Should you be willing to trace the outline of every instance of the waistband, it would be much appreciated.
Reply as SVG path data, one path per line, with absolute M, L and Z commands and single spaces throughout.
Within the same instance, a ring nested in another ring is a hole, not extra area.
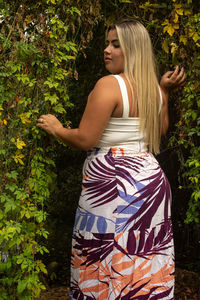
M 144 140 L 138 140 L 138 137 L 136 141 L 127 139 L 125 143 L 123 142 L 117 142 L 116 140 L 111 142 L 112 141 L 107 142 L 104 136 L 104 140 L 102 139 L 101 138 L 96 146 L 96 148 L 118 148 L 129 149 L 137 153 L 138 152 L 147 152 L 147 146 Z M 120 136 L 120 134 L 118 131 L 118 135 Z M 103 133 L 102 137 L 104 135 Z
M 135 150 L 127 148 L 117 147 L 102 147 L 100 148 L 93 148 L 87 151 L 87 157 L 93 157 L 99 155 L 107 155 L 115 157 L 116 156 L 135 156 L 142 157 L 153 156 L 150 152 L 146 151 L 142 152 L 136 152 Z

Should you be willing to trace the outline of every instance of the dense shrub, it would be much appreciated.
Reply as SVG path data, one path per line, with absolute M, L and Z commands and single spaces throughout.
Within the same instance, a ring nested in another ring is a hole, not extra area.
M 77 126 L 89 92 L 98 78 L 105 74 L 102 57 L 106 27 L 117 19 L 124 17 L 133 17 L 142 21 L 149 31 L 153 42 L 159 71 L 163 73 L 179 64 L 185 67 L 187 78 L 185 88 L 180 92 L 175 91 L 170 98 L 170 112 L 172 123 L 169 133 L 169 150 L 180 159 L 176 166 L 179 191 L 183 191 L 189 201 L 186 222 L 199 222 L 200 184 L 200 150 L 199 141 L 200 131 L 199 127 L 200 123 L 199 75 L 200 63 L 199 55 L 200 39 L 199 31 L 200 19 L 197 0 L 138 1 L 120 0 L 75 1 L 71 0 L 13 1 L 0 2 L 0 90 L 1 94 L 0 105 L 0 157 L 1 161 L 0 176 L 1 180 L 0 191 L 0 291 L 1 299 L 34 299 L 44 287 L 39 278 L 40 272 L 47 273 L 46 267 L 41 259 L 42 255 L 52 261 L 51 254 L 59 256 L 59 249 L 58 240 L 63 236 L 55 234 L 57 228 L 61 228 L 65 220 L 69 228 L 63 227 L 71 233 L 73 217 L 80 188 L 81 174 L 81 167 L 84 156 L 80 151 L 69 149 L 48 136 L 36 127 L 37 118 L 44 113 L 53 113 L 67 126 Z M 70 245 L 66 244 L 65 249 L 66 253 L 70 253 Z M 164 153 L 167 147 L 165 141 L 162 151 Z M 64 241 L 68 244 L 70 233 Z M 49 243 L 45 242 L 50 231 Z

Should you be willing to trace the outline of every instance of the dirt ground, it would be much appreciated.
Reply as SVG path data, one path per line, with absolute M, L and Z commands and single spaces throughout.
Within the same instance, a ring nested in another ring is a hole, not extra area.
M 200 300 L 200 276 L 197 274 L 193 272 L 177 268 L 175 277 L 176 279 L 175 292 L 175 296 L 174 300 Z M 68 300 L 69 298 L 69 288 L 64 286 L 53 286 L 51 287 L 47 287 L 46 291 L 40 296 L 40 300 Z

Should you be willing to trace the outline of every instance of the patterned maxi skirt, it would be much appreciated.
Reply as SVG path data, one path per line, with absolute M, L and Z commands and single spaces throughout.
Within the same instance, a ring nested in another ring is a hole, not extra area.
M 173 238 L 171 218 L 171 194 L 168 180 L 153 155 L 149 153 L 136 153 L 120 148 L 101 149 L 89 152 L 83 167 L 83 185 L 75 220 L 72 242 L 71 283 L 70 299 L 90 300 L 94 299 L 101 300 L 126 300 L 131 299 L 140 300 L 173 299 L 174 285 L 174 257 Z

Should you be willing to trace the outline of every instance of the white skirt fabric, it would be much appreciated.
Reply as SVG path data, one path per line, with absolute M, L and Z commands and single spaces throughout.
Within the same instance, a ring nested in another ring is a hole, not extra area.
M 171 218 L 171 192 L 167 178 L 152 154 L 148 153 L 137 153 L 121 148 L 102 148 L 89 151 L 83 169 L 83 185 L 75 220 L 72 245 L 71 276 L 71 286 L 70 295 L 71 299 L 94 300 L 121 300 L 135 299 L 139 300 L 174 299 L 174 257 L 173 236 Z

